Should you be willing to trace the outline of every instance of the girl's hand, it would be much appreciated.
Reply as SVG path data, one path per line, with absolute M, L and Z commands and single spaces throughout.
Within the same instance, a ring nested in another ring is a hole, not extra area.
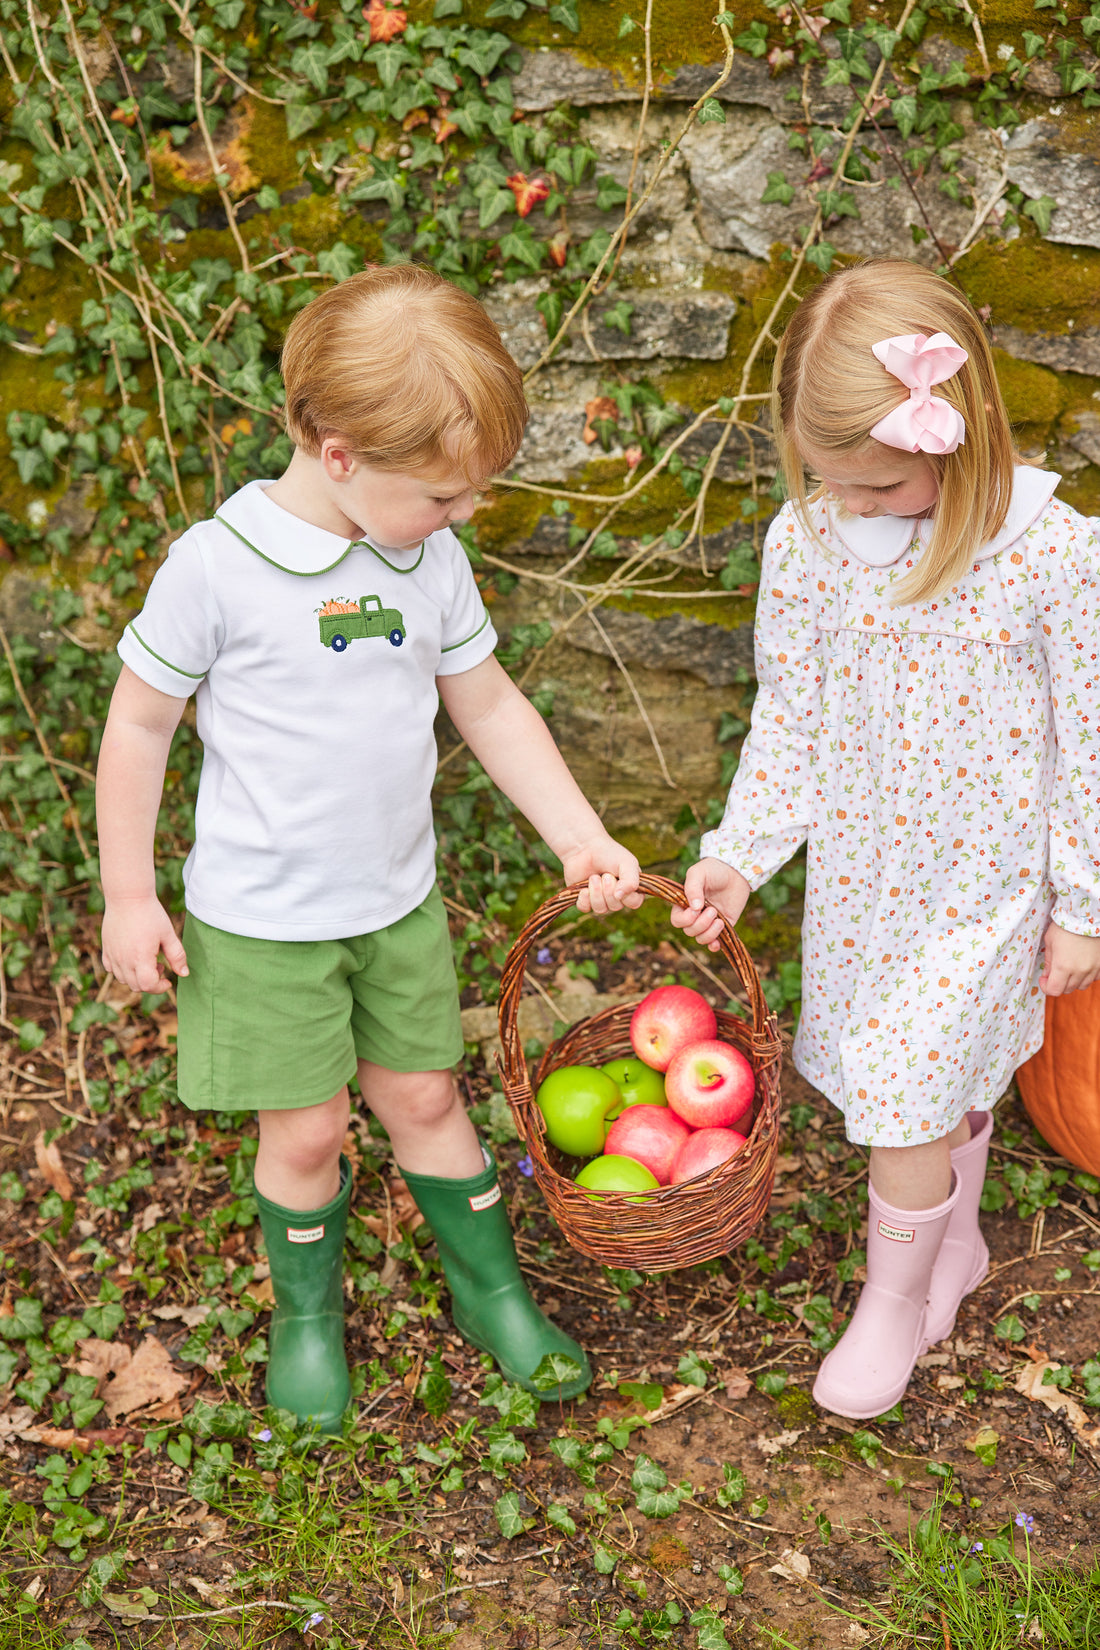
M 602 916 L 641 906 L 644 896 L 637 890 L 641 867 L 635 856 L 606 834 L 602 839 L 565 856 L 563 860 L 564 880 L 568 884 L 587 879 L 589 889 L 578 896 L 577 906 L 580 911 Z
M 738 920 L 751 892 L 751 886 L 740 873 L 716 858 L 706 858 L 689 868 L 684 884 L 688 907 L 673 907 L 671 914 L 672 924 L 713 952 L 717 952 L 723 931 L 723 918 L 731 927 Z
M 170 969 L 177 975 L 187 975 L 188 969 L 184 948 L 167 914 L 156 898 L 151 895 L 145 898 L 113 901 L 108 904 L 103 924 L 101 941 L 103 966 L 131 990 L 158 993 L 169 990 L 170 982 L 160 966 L 159 958 L 162 953 Z
M 1040 988 L 1048 995 L 1057 996 L 1088 987 L 1100 978 L 1100 938 L 1072 933 L 1051 922 L 1046 929 L 1043 942 L 1045 959 L 1044 970 L 1039 981 Z

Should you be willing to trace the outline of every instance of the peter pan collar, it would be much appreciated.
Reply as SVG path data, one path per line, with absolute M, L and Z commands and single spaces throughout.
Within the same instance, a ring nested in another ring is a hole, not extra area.
M 838 509 L 834 501 L 822 499 L 814 508 L 815 527 L 820 538 L 839 540 L 858 561 L 873 567 L 894 566 L 917 540 L 923 550 L 930 541 L 934 522 L 930 519 L 888 517 L 868 518 L 848 515 Z M 1030 528 L 1045 508 L 1060 482 L 1060 475 L 1027 466 L 1016 466 L 1014 470 L 1013 494 L 1005 524 L 996 536 L 974 552 L 972 561 L 980 562 L 999 554 Z
M 266 490 L 274 484 L 270 478 L 250 482 L 222 504 L 214 518 L 238 540 L 273 565 L 289 573 L 307 576 L 325 573 L 336 568 L 352 550 L 369 549 L 396 572 L 412 572 L 424 555 L 424 543 L 410 550 L 380 549 L 365 538 L 350 542 L 291 514 L 269 498 Z

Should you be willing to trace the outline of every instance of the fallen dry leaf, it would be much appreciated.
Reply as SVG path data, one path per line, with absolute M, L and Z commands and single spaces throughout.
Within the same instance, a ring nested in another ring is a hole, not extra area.
M 811 1567 L 809 1559 L 802 1553 L 789 1547 L 782 1552 L 778 1563 L 770 1567 L 770 1573 L 775 1573 L 786 1579 L 801 1582 L 809 1579 Z
M 425 1221 L 417 1205 L 404 1180 L 398 1176 L 393 1176 L 390 1182 L 390 1192 L 394 1215 L 399 1225 L 404 1228 L 411 1234 Z
M 186 1306 L 172 1304 L 152 1307 L 153 1315 L 164 1321 L 182 1321 L 188 1328 L 204 1322 L 209 1314 L 209 1307 L 200 1305 Z
M 270 1275 L 266 1278 L 254 1281 L 248 1284 L 242 1292 L 242 1297 L 249 1300 L 259 1307 L 266 1307 L 273 1306 L 275 1301 L 274 1288 Z
M 64 1201 L 71 1201 L 73 1196 L 73 1187 L 69 1176 L 64 1167 L 56 1140 L 46 1144 L 44 1130 L 39 1130 L 34 1142 L 35 1160 L 39 1172 Z
M 135 1351 L 120 1343 L 108 1343 L 92 1339 L 77 1343 L 83 1355 L 77 1367 L 80 1374 L 95 1376 L 99 1381 L 98 1394 L 104 1399 L 104 1413 L 111 1421 L 121 1414 L 169 1402 L 188 1386 L 188 1377 L 176 1371 L 166 1348 L 154 1335 L 147 1334 Z
M 583 441 L 588 445 L 594 444 L 598 439 L 598 433 L 594 426 L 596 420 L 610 419 L 618 420 L 618 406 L 611 397 L 601 396 L 588 401 L 585 405 L 585 414 L 586 420 L 583 432 Z
M 570 973 L 568 964 L 564 963 L 556 969 L 553 981 L 554 989 L 564 996 L 589 996 L 597 994 L 596 984 L 585 975 L 574 976 Z
M 743 1369 L 735 1366 L 728 1369 L 721 1378 L 727 1397 L 736 1402 L 746 1397 L 753 1389 L 751 1380 Z
M 758 1449 L 766 1457 L 774 1456 L 793 1445 L 803 1434 L 807 1429 L 787 1429 L 770 1439 L 761 1434 L 756 1441 Z
M 93 1376 L 101 1383 L 112 1374 L 129 1364 L 132 1356 L 131 1349 L 123 1342 L 109 1342 L 95 1338 L 89 1338 L 75 1343 L 81 1355 L 76 1367 L 77 1373 L 84 1376 Z
M 369 24 L 371 43 L 389 42 L 401 35 L 407 27 L 407 11 L 399 8 L 388 9 L 382 0 L 368 0 L 362 11 L 362 15 Z
M 1089 1429 L 1087 1415 L 1076 1399 L 1054 1385 L 1043 1385 L 1044 1372 L 1059 1367 L 1049 1359 L 1037 1359 L 1025 1365 L 1018 1371 L 1015 1383 L 1016 1390 L 1032 1401 L 1040 1402 L 1053 1412 L 1063 1411 L 1067 1420 L 1080 1439 L 1090 1446 L 1100 1444 L 1100 1426 Z

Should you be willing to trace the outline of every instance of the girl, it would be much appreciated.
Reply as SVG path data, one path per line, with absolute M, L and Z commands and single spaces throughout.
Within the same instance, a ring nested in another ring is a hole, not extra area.
M 774 373 L 774 424 L 791 497 L 767 534 L 755 634 L 759 696 L 721 826 L 706 835 L 672 923 L 714 950 L 721 926 L 807 840 L 802 1016 L 793 1051 L 796 1068 L 845 1114 L 848 1139 L 871 1148 L 866 1282 L 848 1329 L 820 1367 L 813 1394 L 822 1407 L 853 1419 L 880 1415 L 902 1397 L 919 1354 L 951 1332 L 960 1300 L 982 1282 L 989 1264 L 977 1217 L 996 1099 L 1043 1038 L 1043 995 L 1080 989 L 1100 977 L 1100 780 L 1097 553 L 1087 522 L 1053 496 L 1058 476 L 1019 464 L 982 324 L 948 281 L 907 262 L 882 259 L 836 272 L 802 301 L 781 342 Z

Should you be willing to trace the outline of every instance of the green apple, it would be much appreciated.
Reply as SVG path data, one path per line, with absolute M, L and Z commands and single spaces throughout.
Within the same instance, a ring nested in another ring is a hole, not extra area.
M 627 1156 L 608 1154 L 596 1158 L 585 1166 L 575 1177 L 575 1183 L 590 1190 L 632 1193 L 658 1189 L 659 1183 L 655 1175 L 641 1163 Z
M 620 1058 L 603 1065 L 600 1069 L 616 1083 L 623 1098 L 623 1109 L 639 1104 L 661 1106 L 668 1105 L 663 1074 L 637 1058 Z
M 602 1152 L 610 1120 L 622 1109 L 622 1097 L 617 1086 L 607 1074 L 595 1067 L 578 1065 L 562 1067 L 550 1073 L 540 1086 L 535 1098 L 545 1120 L 547 1138 L 559 1149 L 573 1156 L 592 1157 Z

